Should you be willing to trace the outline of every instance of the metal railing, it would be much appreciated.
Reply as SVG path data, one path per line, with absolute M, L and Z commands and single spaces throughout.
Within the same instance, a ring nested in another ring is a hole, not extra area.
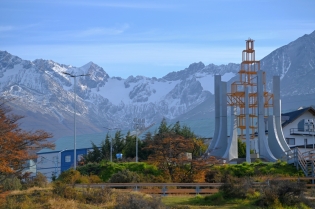
M 290 135 L 306 135 L 313 136 L 315 133 L 313 130 L 309 131 L 305 131 L 298 128 L 290 128 Z
M 315 170 L 315 150 L 312 150 L 304 152 L 302 153 L 297 147 L 293 149 L 294 157 L 294 163 L 298 169 L 298 167 L 300 167 L 305 175 L 305 176 L 310 177 L 310 176 L 314 177 L 315 175 L 314 168 Z

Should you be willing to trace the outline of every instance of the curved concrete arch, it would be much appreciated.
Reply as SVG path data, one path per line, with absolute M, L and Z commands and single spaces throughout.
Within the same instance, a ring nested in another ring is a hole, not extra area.
M 283 132 L 281 122 L 281 108 L 280 89 L 280 77 L 278 76 L 274 76 L 273 79 L 273 86 L 274 102 L 273 113 L 275 117 L 275 121 L 276 133 L 280 143 L 284 150 L 285 151 L 289 151 L 291 150 L 286 141 Z
M 275 158 L 280 159 L 285 155 L 285 151 L 281 144 L 280 140 L 278 136 L 278 131 L 276 125 L 275 117 L 274 115 L 270 115 L 269 117 L 268 115 L 268 144 L 271 151 Z
M 221 82 L 221 75 L 215 75 L 214 78 L 214 85 L 215 101 L 214 99 L 215 105 L 215 130 L 214 135 L 210 144 L 207 150 L 207 153 L 211 152 L 214 148 L 217 142 L 218 138 L 221 121 L 220 114 L 220 102 Z
M 216 142 L 213 148 L 210 153 L 211 153 L 212 156 L 214 156 L 222 158 L 224 155 L 227 148 L 227 95 L 226 97 L 227 91 L 227 83 L 221 81 L 220 86 L 220 126 L 217 139 L 216 138 Z

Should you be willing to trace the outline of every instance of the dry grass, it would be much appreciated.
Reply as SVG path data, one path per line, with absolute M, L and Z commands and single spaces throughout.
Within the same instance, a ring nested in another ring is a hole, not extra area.
M 70 209 L 74 209 L 78 208 L 77 204 L 75 200 L 70 200 L 59 198 L 52 198 L 48 200 L 49 203 L 51 207 L 51 209 L 66 209 L 64 208 Z
M 14 190 L 9 192 L 11 196 L 12 195 L 25 194 L 29 194 L 34 192 L 35 191 L 51 190 L 53 188 L 51 187 L 44 187 L 46 188 L 38 187 L 30 187 L 32 188 L 28 188 L 27 190 Z

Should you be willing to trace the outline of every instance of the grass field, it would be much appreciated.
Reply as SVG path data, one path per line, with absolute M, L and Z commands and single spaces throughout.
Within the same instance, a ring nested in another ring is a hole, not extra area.
M 221 203 L 215 202 L 211 203 L 211 201 L 210 201 L 205 198 L 207 196 L 165 196 L 167 197 L 162 197 L 162 201 L 165 205 L 170 206 L 183 206 L 183 208 L 196 209 L 213 209 L 217 208 L 224 209 L 255 209 L 259 207 L 252 206 L 250 201 L 241 200 L 225 201 L 219 202 Z

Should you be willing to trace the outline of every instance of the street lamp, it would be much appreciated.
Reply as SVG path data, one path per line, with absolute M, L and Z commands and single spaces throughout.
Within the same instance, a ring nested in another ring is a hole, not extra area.
M 112 137 L 110 137 L 110 162 L 112 162 Z M 120 128 L 110 128 L 104 127 L 105 129 L 110 130 L 117 130 Z
M 74 78 L 74 83 L 73 87 L 74 91 L 74 170 L 76 170 L 76 162 L 77 164 L 76 155 L 76 94 L 75 90 L 76 82 L 76 78 L 79 77 L 87 76 L 90 74 L 85 74 L 75 75 L 65 72 L 61 72 L 64 74 Z
M 140 130 L 144 128 L 145 120 L 146 119 L 134 118 L 134 127 L 136 130 L 136 162 L 138 162 L 138 130 Z

